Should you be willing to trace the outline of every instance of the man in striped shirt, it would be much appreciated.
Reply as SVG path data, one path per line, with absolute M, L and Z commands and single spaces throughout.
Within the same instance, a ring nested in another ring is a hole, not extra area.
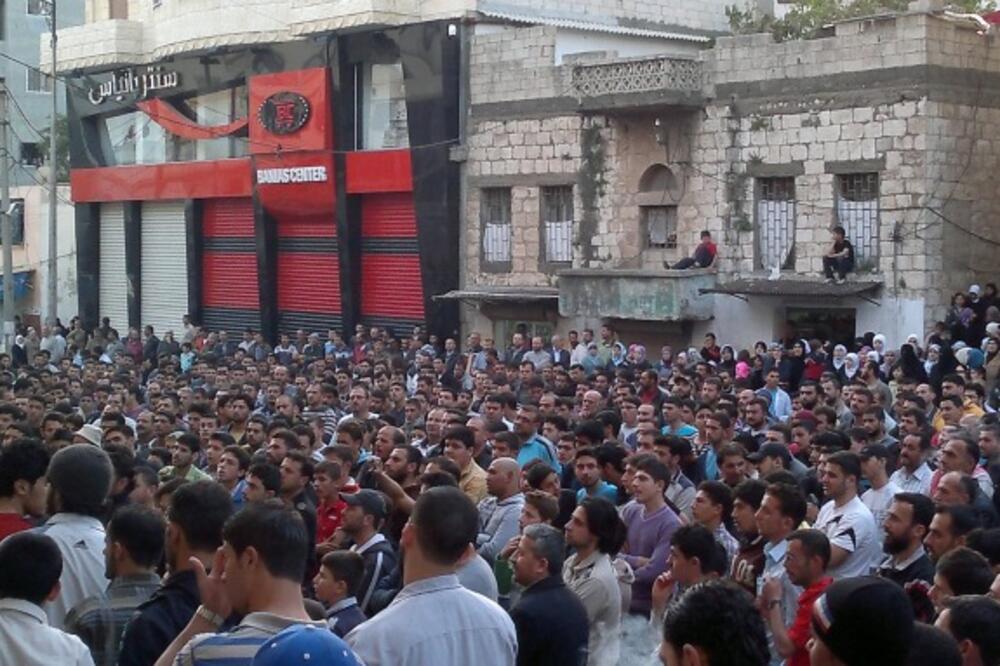
M 294 509 L 274 500 L 249 505 L 228 520 L 223 530 L 223 546 L 216 555 L 209 575 L 200 561 L 195 566 L 201 604 L 188 624 L 156 662 L 156 666 L 225 666 L 250 665 L 259 648 L 267 641 L 287 627 L 298 624 L 312 625 L 327 631 L 324 622 L 312 622 L 305 610 L 301 589 L 307 553 L 312 547 L 302 519 Z M 215 633 L 233 612 L 243 616 L 243 620 L 229 632 Z
M 114 514 L 107 528 L 106 575 L 112 581 L 104 594 L 86 599 L 69 611 L 65 623 L 65 630 L 80 637 L 88 647 L 97 666 L 113 666 L 118 663 L 119 649 L 124 628 L 139 605 L 148 599 L 160 586 L 160 579 L 155 570 L 162 557 L 166 525 L 161 515 L 152 509 L 134 505 L 123 507 Z

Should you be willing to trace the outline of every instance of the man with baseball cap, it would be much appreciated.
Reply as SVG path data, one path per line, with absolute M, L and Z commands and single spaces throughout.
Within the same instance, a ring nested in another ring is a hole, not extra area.
M 365 572 L 359 591 L 358 605 L 366 615 L 371 615 L 370 602 L 378 583 L 392 572 L 396 565 L 398 557 L 392 545 L 379 530 L 388 514 L 385 498 L 380 492 L 368 489 L 363 489 L 350 495 L 342 492 L 341 497 L 347 505 L 342 517 L 342 529 L 352 540 L 351 550 L 362 556 L 365 564 Z
M 792 462 L 790 453 L 788 449 L 785 445 L 777 443 L 766 443 L 761 446 L 759 450 L 748 455 L 747 459 L 757 467 L 759 477 L 762 478 L 773 472 L 780 470 L 789 470 Z
M 810 647 L 811 666 L 903 666 L 907 663 L 915 619 L 911 604 L 902 588 L 891 582 L 877 577 L 863 576 L 840 580 L 832 584 L 813 606 L 812 625 L 814 638 Z

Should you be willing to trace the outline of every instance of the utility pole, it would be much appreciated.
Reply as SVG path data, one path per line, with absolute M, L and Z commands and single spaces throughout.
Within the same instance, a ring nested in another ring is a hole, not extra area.
M 58 185 L 56 135 L 57 126 L 58 94 L 56 73 L 57 69 L 57 25 L 56 0 L 50 0 L 51 65 L 52 69 L 51 82 L 52 91 L 49 148 L 49 215 L 47 288 L 48 296 L 47 318 L 49 326 L 54 325 L 57 315 L 58 284 L 57 247 L 57 189 Z
M 10 353 L 12 346 L 14 299 L 12 242 L 13 238 L 9 181 L 9 167 L 11 155 L 8 140 L 8 122 L 7 91 L 5 80 L 0 76 L 0 221 L 2 225 L 3 263 L 3 302 L 2 306 L 4 351 Z

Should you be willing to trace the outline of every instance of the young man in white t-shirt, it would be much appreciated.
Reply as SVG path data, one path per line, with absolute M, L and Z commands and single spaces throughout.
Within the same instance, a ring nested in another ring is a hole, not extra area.
M 858 484 L 861 474 L 861 462 L 856 454 L 844 451 L 830 455 L 822 469 L 821 480 L 826 496 L 832 499 L 821 508 L 814 527 L 827 535 L 831 544 L 831 558 L 827 574 L 835 579 L 868 575 L 878 563 L 881 556 L 881 549 L 873 514 L 857 495 Z
M 895 495 L 903 491 L 890 480 L 886 469 L 889 456 L 888 449 L 882 444 L 873 444 L 864 447 L 860 453 L 862 475 L 872 486 L 861 495 L 861 500 L 870 510 L 874 518 L 878 540 L 880 544 L 884 541 L 885 535 L 883 525 L 889 509 Z

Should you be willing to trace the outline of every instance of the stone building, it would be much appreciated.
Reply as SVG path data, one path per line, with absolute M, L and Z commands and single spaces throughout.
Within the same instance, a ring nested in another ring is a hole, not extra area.
M 994 92 L 1000 71 L 1000 51 L 974 26 L 937 12 L 913 12 L 838 23 L 819 39 L 775 43 L 770 35 L 721 37 L 710 43 L 666 35 L 655 53 L 620 52 L 613 46 L 561 54 L 558 25 L 505 26 L 472 36 L 469 74 L 471 103 L 465 150 L 464 265 L 462 289 L 447 295 L 462 301 L 465 327 L 505 338 L 518 325 L 538 334 L 610 320 L 631 340 L 684 343 L 712 329 L 726 342 L 744 345 L 785 335 L 789 321 L 799 336 L 822 335 L 845 340 L 868 331 L 882 331 L 897 345 L 910 333 L 921 334 L 943 315 L 952 292 L 994 279 L 1000 233 L 998 193 L 988 183 L 1000 153 L 993 129 L 1000 118 L 1000 99 Z M 859 266 L 846 285 L 827 285 L 820 279 L 831 226 L 844 225 L 857 250 Z M 691 253 L 702 230 L 710 230 L 719 244 L 719 257 L 713 269 L 681 272 L 662 268 Z

